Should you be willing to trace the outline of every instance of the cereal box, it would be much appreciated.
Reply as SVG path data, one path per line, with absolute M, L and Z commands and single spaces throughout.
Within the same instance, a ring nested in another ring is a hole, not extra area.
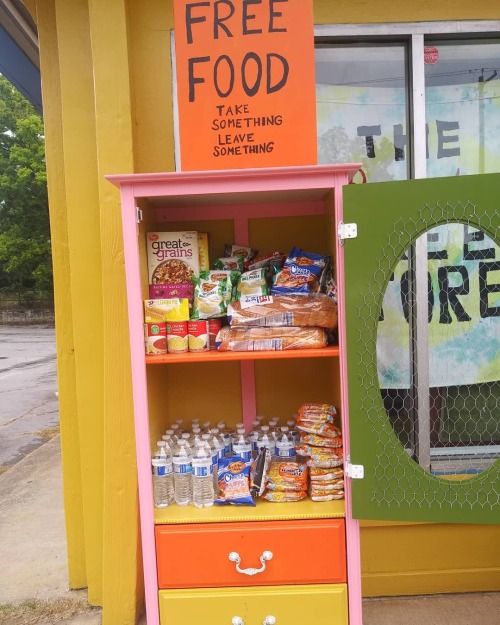
M 198 235 L 197 231 L 185 231 L 181 232 L 148 232 L 146 235 L 149 285 L 166 284 L 172 285 L 191 282 L 191 278 L 199 276 L 199 258 Z
M 209 250 L 208 237 L 208 233 L 204 233 L 198 232 L 199 261 L 199 271 L 207 271 L 210 269 Z

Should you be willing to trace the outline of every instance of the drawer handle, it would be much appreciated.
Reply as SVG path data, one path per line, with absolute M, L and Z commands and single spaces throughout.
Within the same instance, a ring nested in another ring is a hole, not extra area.
M 241 562 L 241 557 L 237 552 L 233 552 L 229 553 L 229 560 L 236 563 L 236 571 L 243 574 L 251 576 L 260 573 L 264 571 L 266 567 L 266 561 L 273 559 L 273 553 L 269 551 L 264 551 L 260 558 L 260 561 L 262 565 L 259 569 L 253 568 L 242 569 L 238 566 Z M 236 625 L 242 625 L 241 623 Z M 268 625 L 273 625 L 269 623 Z
M 238 616 L 233 616 L 232 619 L 232 625 L 244 625 L 244 622 L 242 618 Z

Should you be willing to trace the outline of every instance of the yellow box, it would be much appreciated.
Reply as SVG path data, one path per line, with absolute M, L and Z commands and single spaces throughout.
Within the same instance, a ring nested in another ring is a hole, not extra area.
M 199 271 L 207 271 L 210 269 L 209 248 L 208 237 L 208 233 L 204 233 L 198 232 L 198 239 L 199 261 Z
M 145 323 L 149 323 L 175 321 L 189 321 L 189 300 L 186 298 L 173 298 L 171 299 L 156 299 L 144 300 Z

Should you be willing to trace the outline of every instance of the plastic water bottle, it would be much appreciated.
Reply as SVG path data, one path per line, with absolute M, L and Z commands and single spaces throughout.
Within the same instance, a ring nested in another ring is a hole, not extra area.
M 248 438 L 243 434 L 238 434 L 233 443 L 233 453 L 238 456 L 242 457 L 246 464 L 250 465 L 252 458 L 252 444 Z
M 295 446 L 293 438 L 291 434 L 287 430 L 278 435 L 275 445 L 275 455 L 278 460 L 291 461 L 295 461 L 296 457 Z
M 272 457 L 275 450 L 275 445 L 273 437 L 269 435 L 268 431 L 261 432 L 257 441 L 257 450 L 259 453 L 262 448 L 267 448 Z M 263 428 L 268 426 L 263 426 Z
M 217 465 L 214 465 L 214 474 L 213 478 L 214 484 L 214 492 L 217 497 L 218 495 L 218 461 L 225 456 L 225 446 L 223 441 L 220 435 L 218 428 L 212 428 L 210 431 L 210 442 L 211 446 L 214 450 L 214 453 L 217 453 Z
M 168 444 L 163 440 L 157 442 L 157 450 L 152 459 L 153 485 L 153 496 L 155 508 L 163 508 L 172 504 L 174 500 L 173 467 L 171 450 Z
M 232 430 L 226 426 L 224 421 L 219 421 L 217 425 L 221 435 L 224 442 L 225 450 L 225 456 L 231 455 L 232 447 L 232 440 L 231 438 Z
M 173 458 L 175 497 L 175 501 L 177 505 L 184 506 L 188 505 L 192 503 L 192 459 L 190 447 L 185 439 L 181 438 L 178 442 L 174 449 Z
M 200 508 L 213 506 L 214 501 L 214 491 L 213 468 L 212 451 L 210 446 L 206 441 L 202 441 L 193 451 L 192 465 L 193 469 L 193 502 L 196 507 Z

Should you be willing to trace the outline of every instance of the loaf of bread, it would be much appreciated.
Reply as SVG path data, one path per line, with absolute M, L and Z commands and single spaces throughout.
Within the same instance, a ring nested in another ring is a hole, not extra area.
M 292 327 L 318 327 L 332 329 L 337 327 L 338 316 L 337 305 L 332 299 L 323 294 L 308 295 L 302 294 L 292 294 L 288 295 L 279 295 L 266 298 L 257 299 L 257 303 L 251 306 L 243 300 L 233 301 L 228 309 L 228 320 L 232 326 L 256 326 L 277 327 L 281 326 Z
M 219 351 L 277 351 L 299 349 L 310 349 L 327 347 L 327 338 L 325 329 L 312 327 L 283 327 L 273 328 L 253 327 L 247 328 L 226 326 L 219 331 L 216 338 L 216 346 Z

